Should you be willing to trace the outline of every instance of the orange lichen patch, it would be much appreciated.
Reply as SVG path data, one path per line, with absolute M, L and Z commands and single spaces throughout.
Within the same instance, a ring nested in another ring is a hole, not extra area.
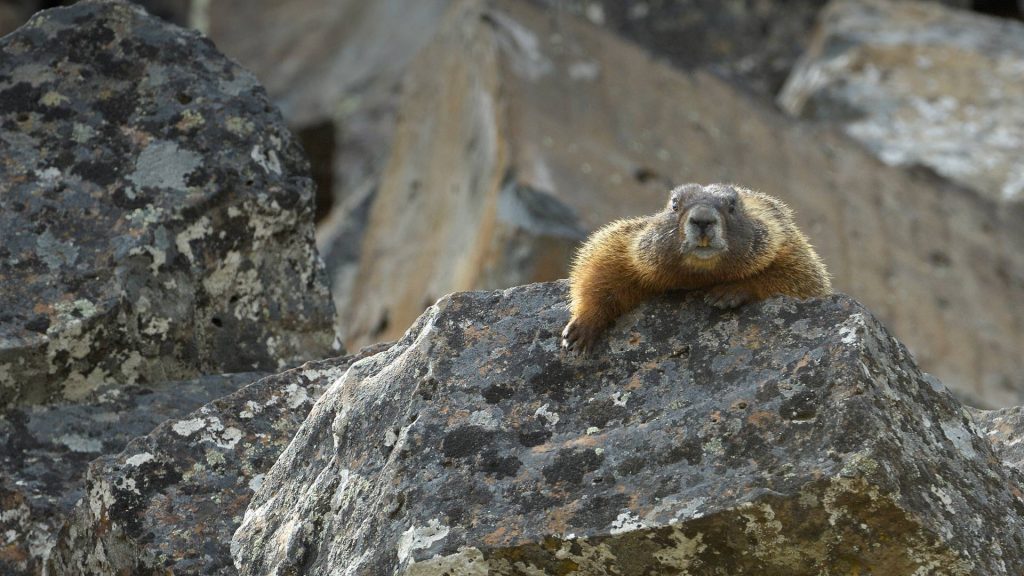
M 563 446 L 567 448 L 587 447 L 587 448 L 600 446 L 604 444 L 606 434 L 595 434 L 593 435 L 586 435 L 575 438 L 564 443 Z
M 742 347 L 752 350 L 756 350 L 762 346 L 761 327 L 756 325 L 752 325 L 740 335 L 740 342 Z
M 506 526 L 501 526 L 492 532 L 483 536 L 482 540 L 486 546 L 500 546 L 508 543 L 516 536 L 520 535 L 518 531 L 514 531 L 510 533 Z
M 564 506 L 555 508 L 549 511 L 547 516 L 546 529 L 548 533 L 559 534 L 565 533 L 568 529 L 571 520 L 578 510 L 581 502 L 577 500 L 569 503 Z
M 759 428 L 767 428 L 772 426 L 774 422 L 776 422 L 778 418 L 775 412 L 761 410 L 753 412 L 747 417 L 747 422 Z
M 642 383 L 641 376 L 642 373 L 638 372 L 639 373 L 634 374 L 630 381 L 623 387 L 627 390 L 636 390 L 642 387 Z

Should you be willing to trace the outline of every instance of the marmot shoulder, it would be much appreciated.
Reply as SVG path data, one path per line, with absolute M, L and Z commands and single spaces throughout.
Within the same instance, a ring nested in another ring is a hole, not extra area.
M 653 215 L 616 221 L 596 231 L 577 252 L 570 274 L 571 319 L 562 334 L 562 347 L 578 352 L 591 348 L 597 336 L 621 315 L 653 295 L 670 290 L 687 289 L 704 290 L 707 303 L 726 309 L 781 294 L 804 299 L 831 294 L 831 284 L 827 270 L 805 235 L 796 227 L 792 211 L 780 200 L 766 194 L 727 184 L 688 184 L 673 189 L 664 210 Z

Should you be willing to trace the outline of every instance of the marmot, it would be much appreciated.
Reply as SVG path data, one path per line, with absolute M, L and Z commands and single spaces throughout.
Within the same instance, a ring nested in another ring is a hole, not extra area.
M 585 351 L 592 347 L 597 336 L 618 317 L 642 301 L 664 291 L 683 289 L 706 289 L 705 301 L 723 309 L 778 295 L 806 298 L 831 294 L 831 283 L 825 267 L 805 236 L 794 224 L 792 212 L 783 202 L 766 194 L 726 184 L 688 184 L 672 189 L 669 202 L 661 212 L 649 216 L 616 221 L 596 231 L 577 252 L 570 274 L 571 319 L 562 333 L 562 346 L 571 351 Z

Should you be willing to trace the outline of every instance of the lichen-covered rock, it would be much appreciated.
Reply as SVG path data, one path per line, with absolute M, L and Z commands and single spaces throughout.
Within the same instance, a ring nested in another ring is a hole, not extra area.
M 993 446 L 995 452 L 1007 466 L 1024 473 L 1024 405 L 997 410 L 973 410 L 972 412 L 978 427 L 984 436 Z
M 71 513 L 47 562 L 48 575 L 104 574 L 235 574 L 227 547 L 252 494 L 322 392 L 359 359 L 387 348 L 378 344 L 355 355 L 308 363 L 298 368 L 264 378 L 190 413 L 164 422 L 146 436 L 131 441 L 120 454 L 101 457 L 90 465 L 82 498 Z
M 226 58 L 199 35 L 162 22 L 129 3 L 110 0 L 88 0 L 69 7 L 42 12 L 17 31 L 0 40 L 0 405 L 83 397 L 105 382 L 133 383 L 185 379 L 199 374 L 273 369 L 332 354 L 334 314 L 313 245 L 312 186 L 305 157 L 253 76 Z
M 15 407 L 0 412 L 0 573 L 9 576 L 20 574 L 40 574 L 45 555 L 53 545 L 66 516 L 83 494 L 84 479 L 89 461 L 105 454 L 116 454 L 133 438 L 143 435 L 168 418 L 178 418 L 219 397 L 225 396 L 265 375 L 260 372 L 203 377 L 187 382 L 166 382 L 151 386 L 114 386 L 96 391 L 87 402 Z
M 995 199 L 1024 201 L 1024 166 L 1019 159 L 1024 140 L 1024 22 L 974 14 L 932 3 L 873 0 L 836 0 L 823 11 L 815 38 L 777 99 L 782 107 L 794 115 L 837 122 L 886 162 L 897 165 L 923 164 L 963 185 Z
M 1020 574 L 1024 567 L 1024 504 L 1013 494 L 1022 477 L 1000 465 L 964 410 L 943 387 L 925 378 L 903 348 L 867 310 L 844 295 L 803 302 L 780 298 L 721 313 L 684 294 L 660 297 L 621 318 L 590 358 L 567 357 L 558 350 L 558 335 L 568 317 L 564 282 L 446 296 L 424 314 L 402 340 L 383 353 L 356 364 L 326 392 L 257 491 L 233 540 L 234 561 L 242 574 L 454 575 L 601 574 Z

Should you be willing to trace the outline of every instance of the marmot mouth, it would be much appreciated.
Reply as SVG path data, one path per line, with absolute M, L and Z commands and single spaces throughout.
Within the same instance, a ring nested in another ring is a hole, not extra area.
M 693 248 L 691 252 L 692 254 L 701 259 L 709 259 L 721 254 L 724 250 L 722 248 L 711 246 L 699 246 Z

